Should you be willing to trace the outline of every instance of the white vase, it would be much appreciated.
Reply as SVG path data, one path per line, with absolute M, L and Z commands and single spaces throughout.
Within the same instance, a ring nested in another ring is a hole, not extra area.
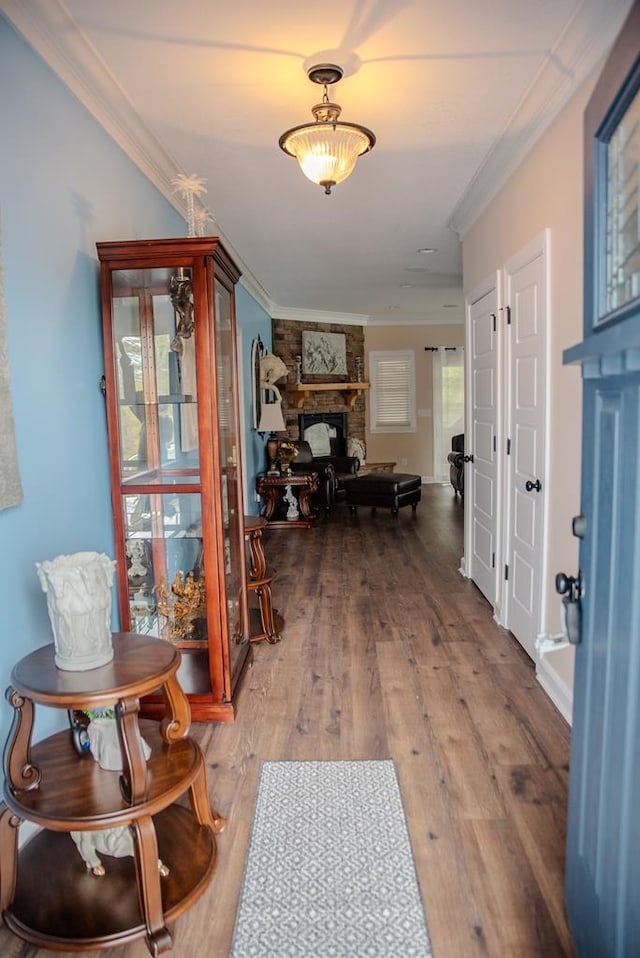
M 80 552 L 70 555 L 62 555 L 51 560 L 36 564 L 39 579 L 47 598 L 48 611 L 54 635 L 55 652 L 54 661 L 59 669 L 71 671 L 82 671 L 96 668 L 109 662 L 113 657 L 111 629 L 111 593 L 116 563 L 106 555 L 93 552 Z
M 103 716 L 94 718 L 90 721 L 87 730 L 92 755 L 97 763 L 106 770 L 121 771 L 123 767 L 122 756 L 116 720 L 110 717 Z M 148 759 L 151 753 L 151 749 L 145 740 L 141 738 L 144 757 Z

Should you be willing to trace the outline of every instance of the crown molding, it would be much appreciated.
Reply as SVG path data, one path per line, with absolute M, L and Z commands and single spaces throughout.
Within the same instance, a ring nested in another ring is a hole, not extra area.
M 271 318 L 289 321 L 311 323 L 367 326 L 371 317 L 363 314 L 337 313 L 320 310 L 274 306 Z
M 634 0 L 583 0 L 553 49 L 548 54 L 542 66 L 519 105 L 467 187 L 448 222 L 448 226 L 462 239 L 557 116 L 607 52 L 619 31 Z
M 450 316 L 436 317 L 432 316 L 426 317 L 406 317 L 400 316 L 394 321 L 384 317 L 378 316 L 370 317 L 368 325 L 370 326 L 383 327 L 432 326 L 464 325 L 463 309 L 461 306 L 459 314 Z
M 307 323 L 388 327 L 423 326 L 464 325 L 464 314 L 442 317 L 409 317 L 399 316 L 395 318 L 384 316 L 357 314 L 341 314 L 318 310 L 289 308 L 275 306 L 271 314 L 273 319 Z

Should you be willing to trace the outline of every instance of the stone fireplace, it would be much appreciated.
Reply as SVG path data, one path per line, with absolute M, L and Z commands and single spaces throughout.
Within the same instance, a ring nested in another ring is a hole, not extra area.
M 282 409 L 288 434 L 293 438 L 302 438 L 301 418 L 311 416 L 319 416 L 319 422 L 325 421 L 324 416 L 329 416 L 329 424 L 340 430 L 345 449 L 347 439 L 365 439 L 365 424 L 366 402 L 364 393 L 359 394 L 353 404 L 349 403 L 347 393 L 329 390 L 325 387 L 328 382 L 344 383 L 355 379 L 355 359 L 364 357 L 364 327 L 355 325 L 304 323 L 292 320 L 272 319 L 273 352 L 283 360 L 288 370 L 286 383 L 279 383 L 283 396 Z M 316 382 L 323 384 L 323 391 L 310 392 L 304 396 L 304 405 L 296 407 L 297 394 L 287 393 L 287 384 L 295 384 L 295 357 L 302 352 L 302 332 L 305 330 L 341 333 L 346 337 L 347 375 L 341 376 L 332 375 L 322 376 L 305 375 L 303 383 L 312 385 Z

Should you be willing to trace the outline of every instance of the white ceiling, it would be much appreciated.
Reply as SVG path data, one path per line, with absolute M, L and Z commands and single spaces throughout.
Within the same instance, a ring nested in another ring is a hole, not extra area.
M 460 237 L 610 45 L 633 0 L 322 0 L 77 0 L 0 0 L 1 10 L 173 203 L 181 204 L 170 183 L 178 171 L 206 178 L 205 205 L 214 216 L 210 231 L 222 235 L 244 270 L 243 282 L 272 315 L 288 318 L 329 318 L 371 323 L 462 322 Z M 314 62 L 336 62 L 346 74 L 329 92 L 343 108 L 342 119 L 367 125 L 378 137 L 374 151 L 360 159 L 352 176 L 326 197 L 278 147 L 278 137 L 287 128 L 311 120 L 311 108 L 323 91 L 306 78 L 306 68 Z M 421 247 L 435 247 L 434 254 L 418 254 Z

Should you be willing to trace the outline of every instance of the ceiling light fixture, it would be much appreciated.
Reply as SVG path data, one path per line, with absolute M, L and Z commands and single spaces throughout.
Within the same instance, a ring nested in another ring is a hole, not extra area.
M 333 64 L 318 64 L 307 70 L 310 81 L 325 86 L 322 102 L 311 107 L 316 122 L 299 125 L 288 130 L 279 138 L 279 145 L 284 152 L 296 158 L 304 175 L 313 182 L 324 187 L 325 194 L 330 194 L 332 187 L 346 179 L 355 167 L 358 157 L 371 150 L 376 142 L 375 135 L 367 128 L 355 123 L 340 122 L 341 107 L 328 99 L 327 86 L 337 83 L 343 76 L 342 68 Z

